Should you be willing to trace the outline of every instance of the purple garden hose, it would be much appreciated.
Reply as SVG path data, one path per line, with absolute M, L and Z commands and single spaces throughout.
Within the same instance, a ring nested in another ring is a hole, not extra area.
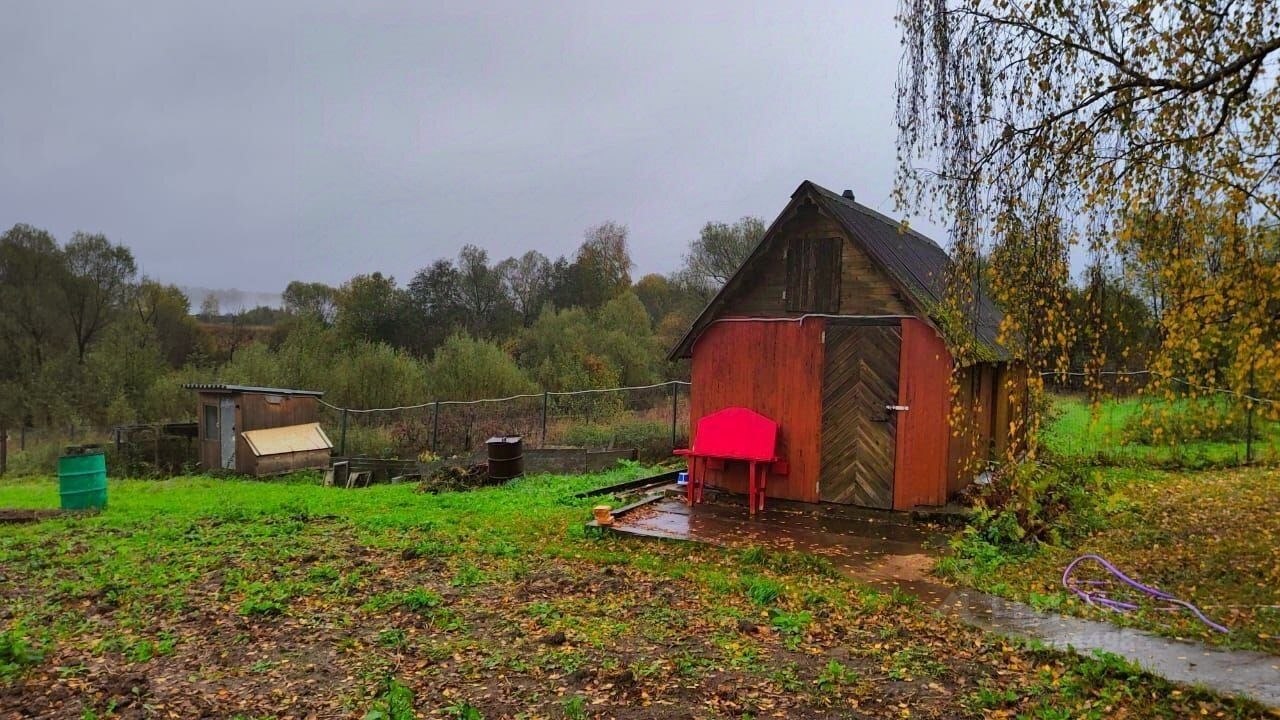
M 1114 599 L 1107 597 L 1105 591 L 1082 589 L 1081 585 L 1090 585 L 1097 586 L 1109 584 L 1109 581 L 1088 580 L 1078 581 L 1071 577 L 1072 571 L 1082 562 L 1086 560 L 1095 561 L 1114 576 L 1129 586 L 1153 598 L 1179 606 L 1188 610 L 1206 625 L 1220 633 L 1229 633 L 1228 628 L 1209 619 L 1194 605 L 1158 589 L 1145 585 L 1130 578 L 1102 557 L 1095 554 L 1086 554 L 1078 557 L 1065 567 L 1062 578 L 1062 585 L 1089 604 L 1117 611 L 1131 611 L 1139 608 L 1137 604 Z

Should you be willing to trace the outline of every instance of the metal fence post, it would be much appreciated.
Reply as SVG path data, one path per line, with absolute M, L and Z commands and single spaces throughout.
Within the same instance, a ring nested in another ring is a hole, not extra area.
M 679 384 L 673 380 L 671 387 L 672 412 L 671 439 L 672 450 L 677 449 L 677 434 L 678 412 L 678 398 Z
M 339 456 L 346 457 L 346 446 L 348 422 L 348 409 L 344 407 L 342 410 L 341 421 Z
M 4 426 L 0 426 L 0 475 L 5 475 L 7 468 L 8 442 L 8 428 Z
M 540 447 L 546 447 L 547 437 L 548 410 L 549 402 L 549 392 L 544 389 L 541 420 L 541 442 Z
M 433 420 L 433 426 L 432 433 L 431 450 L 433 454 L 436 454 L 438 450 L 438 434 L 439 424 L 440 402 L 438 399 L 434 401 Z
M 1246 400 L 1247 417 L 1246 418 L 1246 464 L 1252 465 L 1253 461 L 1253 427 L 1254 411 L 1256 391 L 1254 380 L 1254 371 L 1251 363 L 1249 375 L 1249 396 Z

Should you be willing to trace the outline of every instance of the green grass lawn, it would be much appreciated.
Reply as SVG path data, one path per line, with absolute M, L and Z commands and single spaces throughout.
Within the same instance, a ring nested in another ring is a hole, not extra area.
M 1019 549 L 993 546 L 970 538 L 958 544 L 959 556 L 939 565 L 944 574 L 969 585 L 1044 608 L 1098 618 L 1167 635 L 1280 654 L 1280 510 L 1275 505 L 1280 469 L 1264 468 L 1175 471 L 1109 468 L 1096 470 L 1098 492 L 1102 493 L 1104 525 L 1061 547 L 1045 544 Z M 1163 611 L 1151 606 L 1134 613 L 1117 613 L 1093 608 L 1063 589 L 1060 578 L 1067 563 L 1084 552 L 1101 555 L 1131 577 L 1196 604 L 1212 618 L 1233 629 L 1226 635 L 1210 630 L 1188 613 Z M 1064 526 L 1081 520 L 1068 516 Z
M 623 468 L 593 477 L 529 477 L 500 488 L 428 496 L 405 484 L 348 490 L 319 487 L 312 479 L 268 482 L 191 477 L 162 481 L 111 481 L 109 509 L 99 515 L 0 528 L 0 714 L 60 717 L 358 717 L 372 718 L 626 717 L 1112 717 L 1259 716 L 1260 709 L 1187 689 L 1177 690 L 1108 658 L 1082 659 L 1010 644 L 936 616 L 911 602 L 857 586 L 811 555 L 584 536 L 582 525 L 595 501 L 572 499 L 574 492 L 634 477 L 640 469 Z M 58 501 L 54 482 L 43 479 L 0 485 L 0 507 L 53 507 Z
M 1192 468 L 1234 466 L 1242 464 L 1246 457 L 1246 444 L 1241 440 L 1208 440 L 1200 439 L 1166 443 L 1146 444 L 1134 441 L 1126 430 L 1143 411 L 1144 401 L 1139 398 L 1107 400 L 1095 406 L 1082 396 L 1060 395 L 1052 397 L 1051 417 L 1042 435 L 1043 446 L 1057 456 L 1110 465 L 1123 465 L 1139 467 Z M 1254 460 L 1261 463 L 1280 463 L 1280 426 L 1255 416 Z
M 1199 440 L 1173 444 L 1146 445 L 1130 441 L 1133 418 L 1144 410 L 1138 400 L 1108 401 L 1095 408 L 1079 397 L 1055 397 L 1053 415 L 1042 436 L 1049 463 L 1088 465 L 1090 503 L 1056 520 L 1060 543 L 994 545 L 971 533 L 957 537 L 955 557 L 942 561 L 939 573 L 956 581 L 1044 608 L 1099 618 L 1172 636 L 1280 653 L 1280 509 L 1275 502 L 1279 479 L 1276 424 L 1258 421 L 1257 467 L 1239 468 L 1245 456 L 1244 442 Z M 1210 630 L 1188 614 L 1150 608 L 1124 614 L 1095 609 L 1062 589 L 1061 574 L 1070 561 L 1085 552 L 1101 555 L 1135 578 L 1195 603 L 1233 631 L 1225 635 Z M 1181 422 L 1196 422 L 1194 414 Z

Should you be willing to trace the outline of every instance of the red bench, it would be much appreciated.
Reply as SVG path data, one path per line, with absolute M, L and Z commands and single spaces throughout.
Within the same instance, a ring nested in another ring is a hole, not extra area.
M 780 459 L 776 456 L 778 423 L 745 407 L 730 407 L 705 416 L 697 421 L 692 448 L 675 450 L 675 454 L 688 457 L 689 477 L 686 497 L 691 505 L 701 501 L 708 460 L 748 462 L 748 500 L 751 515 L 764 509 L 766 481 L 770 467 Z

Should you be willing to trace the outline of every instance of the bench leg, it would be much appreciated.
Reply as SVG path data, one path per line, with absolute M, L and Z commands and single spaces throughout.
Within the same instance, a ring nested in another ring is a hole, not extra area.
M 689 465 L 689 474 L 688 483 L 686 487 L 687 501 L 689 505 L 693 505 L 702 502 L 703 488 L 707 466 L 707 462 L 705 458 L 700 458 L 696 456 L 690 456 Z
M 766 492 L 766 488 L 769 465 L 761 465 L 759 469 L 758 484 L 758 493 L 759 493 L 757 506 L 759 511 L 763 512 L 765 508 Z
M 707 458 L 701 458 L 700 471 L 698 475 L 698 483 L 695 492 L 695 502 L 700 504 L 703 500 L 703 493 L 709 462 Z
M 696 470 L 697 458 L 690 456 L 688 462 L 688 475 L 686 487 L 686 502 L 691 505 L 694 503 L 695 491 L 697 480 L 697 474 Z

